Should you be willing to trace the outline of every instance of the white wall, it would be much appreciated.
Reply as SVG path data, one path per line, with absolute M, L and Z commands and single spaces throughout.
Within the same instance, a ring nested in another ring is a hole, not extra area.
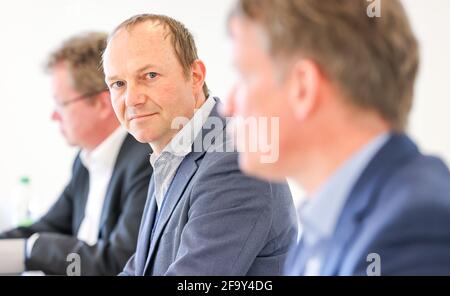
M 415 102 L 410 120 L 410 132 L 420 145 L 424 151 L 442 156 L 449 165 L 450 161 L 450 40 L 450 20 L 449 16 L 450 8 L 450 1 L 444 0 L 403 0 L 404 3 L 421 46 L 421 65 L 416 86 Z
M 193 33 L 196 39 L 200 56 L 208 66 L 207 82 L 215 94 L 224 98 L 234 79 L 234 72 L 230 65 L 229 44 L 225 27 L 227 13 L 234 0 L 213 1 L 209 0 L 135 0 L 126 2 L 115 0 L 39 0 L 3 1 L 0 13 L 0 99 L 2 111 L 0 118 L 0 131 L 2 135 L 0 154 L 0 230 L 4 225 L 10 210 L 8 195 L 21 175 L 29 175 L 40 198 L 40 204 L 43 210 L 53 202 L 69 177 L 71 162 L 76 151 L 66 146 L 58 131 L 56 124 L 50 121 L 50 114 L 53 108 L 48 77 L 42 72 L 42 66 L 47 54 L 63 40 L 72 35 L 87 30 L 109 30 L 125 19 L 137 13 L 160 13 L 167 14 L 182 21 Z M 450 22 L 446 12 L 450 10 L 450 0 L 405 0 L 405 4 L 422 45 L 422 65 L 417 86 L 416 101 L 412 115 L 410 132 L 426 152 L 441 154 L 450 163 L 450 139 L 448 130 L 450 126 L 450 98 L 448 89 L 450 62 L 450 39 L 448 33 Z

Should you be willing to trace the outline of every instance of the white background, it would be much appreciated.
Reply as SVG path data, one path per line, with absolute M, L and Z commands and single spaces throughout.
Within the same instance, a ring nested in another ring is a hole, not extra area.
M 228 12 L 235 0 L 190 0 L 137 0 L 129 1 L 107 0 L 39 0 L 19 0 L 15 1 L 1 1 L 0 20 L 0 113 L 1 146 L 0 151 L 0 229 L 6 226 L 11 209 L 10 193 L 21 175 L 30 176 L 39 201 L 39 210 L 44 211 L 56 198 L 70 176 L 70 168 L 76 150 L 67 146 L 58 131 L 57 125 L 49 119 L 53 106 L 49 80 L 42 68 L 47 54 L 67 38 L 82 31 L 97 30 L 109 31 L 126 18 L 139 13 L 160 13 L 169 15 L 181 21 L 193 32 L 199 51 L 199 56 L 205 61 L 207 68 L 207 83 L 214 94 L 224 99 L 235 78 L 235 74 L 230 63 L 230 47 L 225 25 Z M 409 132 L 425 152 L 440 155 L 450 164 L 450 98 L 449 93 L 450 81 L 448 72 L 450 68 L 450 17 L 450 0 L 405 0 L 404 2 L 421 45 L 421 67 L 416 88 L 416 99 L 410 122 Z

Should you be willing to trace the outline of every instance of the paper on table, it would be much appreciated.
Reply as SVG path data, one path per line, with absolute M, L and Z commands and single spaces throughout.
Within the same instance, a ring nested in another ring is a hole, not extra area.
M 0 242 L 0 274 L 19 274 L 25 270 L 24 260 L 25 254 L 25 239 L 2 239 Z
M 45 276 L 45 273 L 41 271 L 26 271 L 20 274 L 23 276 Z

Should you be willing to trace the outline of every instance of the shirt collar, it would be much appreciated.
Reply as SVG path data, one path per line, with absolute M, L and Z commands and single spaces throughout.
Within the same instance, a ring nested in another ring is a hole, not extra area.
M 115 131 L 108 136 L 104 141 L 93 150 L 89 152 L 83 149 L 80 154 L 80 158 L 83 164 L 86 168 L 91 169 L 95 167 L 113 168 L 114 165 L 121 146 L 124 140 L 128 133 L 122 127 L 118 127 Z
M 306 240 L 311 240 L 315 241 L 320 239 L 329 238 L 335 230 L 335 227 L 343 207 L 352 189 L 360 176 L 370 161 L 387 141 L 390 135 L 389 133 L 383 133 L 372 140 L 361 149 L 350 157 L 343 165 L 341 165 L 316 193 L 302 205 L 299 211 L 299 218 L 303 226 Z
M 193 116 L 189 121 L 172 139 L 159 155 L 152 153 L 150 157 L 150 162 L 153 167 L 161 155 L 165 154 L 169 154 L 173 156 L 180 157 L 184 157 L 192 151 L 192 146 L 195 139 L 202 129 L 210 114 L 216 103 L 215 99 L 211 96 L 209 96 L 203 105 L 195 112 Z

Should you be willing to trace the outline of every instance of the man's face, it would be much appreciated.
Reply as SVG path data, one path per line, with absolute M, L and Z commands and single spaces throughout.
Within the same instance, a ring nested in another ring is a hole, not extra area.
M 240 157 L 240 165 L 242 170 L 250 174 L 270 179 L 282 179 L 285 175 L 284 167 L 286 163 L 283 155 L 290 146 L 290 138 L 295 137 L 295 123 L 293 115 L 286 102 L 289 94 L 286 80 L 280 77 L 281 72 L 269 55 L 264 47 L 264 41 L 262 31 L 254 24 L 236 17 L 231 20 L 230 27 L 232 39 L 234 64 L 239 75 L 239 80 L 230 94 L 225 107 L 226 113 L 242 119 L 247 125 L 252 118 L 264 123 L 258 126 L 258 130 L 253 129 L 242 137 L 237 136 L 237 146 L 241 152 Z M 248 143 L 252 141 L 257 141 L 259 148 L 263 147 L 262 142 L 270 143 L 272 153 L 276 158 L 267 158 L 269 153 L 262 151 L 249 150 Z M 242 121 L 236 120 L 237 132 L 245 129 Z M 273 124 L 274 120 L 279 120 L 279 126 Z M 268 163 L 267 159 L 274 160 Z
M 179 117 L 192 118 L 195 107 L 195 98 L 192 80 L 185 77 L 182 67 L 176 57 L 171 42 L 171 38 L 163 27 L 152 22 L 146 22 L 137 25 L 130 31 L 123 29 L 117 32 L 107 46 L 104 58 L 104 67 L 107 85 L 110 89 L 112 102 L 116 115 L 123 126 L 139 141 L 145 143 L 151 143 L 163 148 L 178 131 L 170 127 L 174 118 Z
M 93 104 L 84 99 L 78 100 L 63 106 L 64 103 L 80 97 L 82 94 L 74 89 L 71 75 L 66 63 L 62 62 L 55 65 L 51 70 L 52 87 L 54 96 L 55 105 L 55 109 L 52 114 L 52 119 L 58 122 L 62 134 L 66 139 L 69 145 L 73 146 L 77 146 L 81 148 L 88 148 L 92 138 L 95 133 L 96 124 L 98 121 L 97 110 Z

